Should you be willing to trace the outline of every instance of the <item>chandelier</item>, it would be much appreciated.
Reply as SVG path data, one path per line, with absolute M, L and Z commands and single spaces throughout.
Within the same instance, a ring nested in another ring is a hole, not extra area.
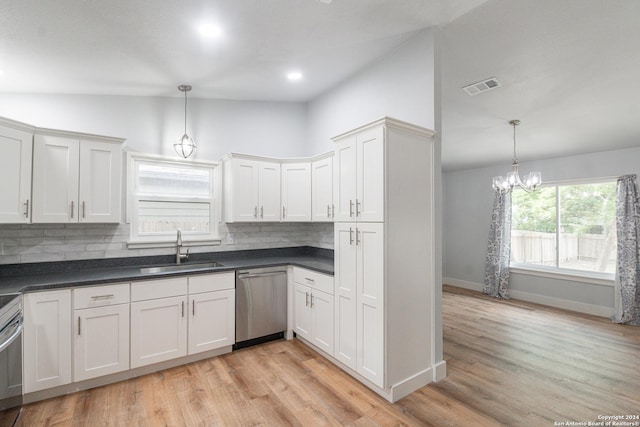
M 492 185 L 494 190 L 512 190 L 516 185 L 528 192 L 535 191 L 541 184 L 541 172 L 531 172 L 528 174 L 523 182 L 520 177 L 518 169 L 518 164 L 516 152 L 516 126 L 520 124 L 520 120 L 512 120 L 508 123 L 513 126 L 513 157 L 512 170 L 505 177 L 501 176 L 497 176 L 493 177 Z
M 195 141 L 189 136 L 186 131 L 187 115 L 187 92 L 193 88 L 189 85 L 181 85 L 177 87 L 180 91 L 184 93 L 184 134 L 179 138 L 177 143 L 173 145 L 175 151 L 185 159 L 189 157 L 197 148 Z

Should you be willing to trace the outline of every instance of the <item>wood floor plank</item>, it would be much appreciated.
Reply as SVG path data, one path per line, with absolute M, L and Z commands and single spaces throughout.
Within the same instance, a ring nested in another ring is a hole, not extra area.
M 26 405 L 21 426 L 305 426 L 553 426 L 555 421 L 596 422 L 599 415 L 640 414 L 640 328 L 615 324 L 605 319 L 514 300 L 501 301 L 467 290 L 445 286 L 443 296 L 444 354 L 449 375 L 439 383 L 427 386 L 391 405 L 298 340 L 272 342 L 115 384 Z

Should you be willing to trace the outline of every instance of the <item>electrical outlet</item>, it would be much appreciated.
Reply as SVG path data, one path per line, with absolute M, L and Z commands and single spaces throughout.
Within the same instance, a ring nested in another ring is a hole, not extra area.
M 235 239 L 232 233 L 229 233 L 227 234 L 226 243 L 231 245 L 234 244 L 235 244 Z

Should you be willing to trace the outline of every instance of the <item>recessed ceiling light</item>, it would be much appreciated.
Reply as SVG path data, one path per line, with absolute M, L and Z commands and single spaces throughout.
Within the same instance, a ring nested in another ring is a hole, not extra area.
M 202 36 L 208 38 L 212 38 L 220 36 L 222 32 L 221 28 L 213 24 L 207 23 L 205 23 L 198 26 L 198 31 L 201 35 Z
M 290 72 L 287 74 L 287 78 L 292 81 L 296 81 L 301 80 L 303 76 L 301 72 L 295 71 L 294 72 Z

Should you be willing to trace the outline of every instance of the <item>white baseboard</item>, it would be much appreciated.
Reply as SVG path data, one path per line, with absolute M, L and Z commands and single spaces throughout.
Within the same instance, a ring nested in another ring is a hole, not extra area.
M 614 309 L 606 306 L 601 306 L 553 297 L 516 290 L 508 290 L 511 298 L 539 304 L 557 308 L 569 310 L 592 315 L 609 318 L 614 315 Z M 451 278 L 443 278 L 443 283 L 454 286 L 466 289 L 482 292 L 484 285 L 477 283 Z
M 447 368 L 446 361 L 442 361 L 434 365 L 434 381 L 437 382 L 445 378 L 447 374 Z
M 446 284 L 466 289 L 482 292 L 484 285 L 478 283 L 451 278 L 445 277 L 443 280 L 443 284 Z
M 432 382 L 434 376 L 433 367 L 431 367 L 416 374 L 409 378 L 405 379 L 399 383 L 395 384 L 390 387 L 390 401 L 393 403 L 410 394 L 420 388 Z

